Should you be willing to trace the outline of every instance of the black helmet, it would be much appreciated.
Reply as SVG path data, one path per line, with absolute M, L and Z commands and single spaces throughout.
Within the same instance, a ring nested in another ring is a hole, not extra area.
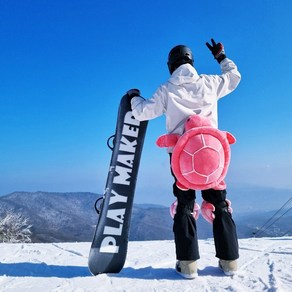
M 192 51 L 186 46 L 182 45 L 178 45 L 171 49 L 168 56 L 168 62 L 167 62 L 170 74 L 172 74 L 177 68 L 183 64 L 189 63 L 189 64 L 193 65 L 193 58 Z

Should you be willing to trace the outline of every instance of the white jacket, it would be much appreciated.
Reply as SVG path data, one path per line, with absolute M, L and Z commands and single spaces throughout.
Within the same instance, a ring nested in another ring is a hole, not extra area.
M 220 64 L 222 75 L 199 75 L 194 67 L 189 64 L 184 64 L 175 70 L 167 82 L 161 85 L 156 91 L 151 98 L 145 100 L 140 96 L 132 98 L 131 103 L 133 116 L 140 121 L 153 119 L 164 114 L 166 115 L 166 126 L 168 133 L 175 133 L 182 134 L 184 129 L 184 122 L 190 115 L 199 114 L 210 119 L 212 126 L 218 128 L 217 107 L 217 100 L 230 93 L 236 88 L 240 81 L 241 76 L 234 62 L 226 57 Z

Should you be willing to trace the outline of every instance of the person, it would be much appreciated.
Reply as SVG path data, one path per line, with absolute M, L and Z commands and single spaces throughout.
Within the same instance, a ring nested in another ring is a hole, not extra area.
M 213 38 L 210 43 L 205 43 L 221 67 L 222 75 L 209 75 L 203 74 L 199 75 L 194 67 L 194 59 L 191 49 L 184 45 L 175 46 L 169 53 L 167 65 L 171 75 L 167 82 L 163 83 L 149 99 L 141 98 L 139 89 L 131 89 L 127 93 L 131 101 L 132 113 L 135 118 L 140 121 L 153 119 L 164 114 L 166 118 L 166 127 L 168 133 L 182 134 L 184 130 L 184 123 L 188 117 L 195 114 L 200 115 L 209 119 L 213 127 L 218 128 L 217 108 L 219 99 L 233 91 L 239 84 L 241 76 L 234 62 L 226 57 L 223 43 L 216 43 Z M 196 278 L 197 274 L 197 261 L 200 257 L 198 243 L 196 222 L 192 214 L 196 198 L 196 190 L 181 190 L 174 182 L 172 191 L 177 200 L 177 207 L 173 223 L 173 228 L 176 253 L 176 271 L 185 278 Z M 219 259 L 219 266 L 226 275 L 233 275 L 237 269 L 237 261 L 239 257 L 236 227 L 231 214 L 229 206 L 230 201 L 226 200 L 226 189 L 221 190 L 215 189 L 201 190 L 203 200 L 213 205 L 215 218 L 213 222 L 213 232 L 216 254 Z M 172 148 L 167 149 L 171 159 Z M 175 182 L 176 178 L 172 172 Z

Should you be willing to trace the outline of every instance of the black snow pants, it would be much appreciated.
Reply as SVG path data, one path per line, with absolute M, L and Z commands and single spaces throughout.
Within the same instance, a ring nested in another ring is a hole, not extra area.
M 185 191 L 178 188 L 174 182 L 173 188 L 173 192 L 176 197 L 178 202 L 177 209 L 174 219 L 173 229 L 176 249 L 177 260 L 196 260 L 200 258 L 199 253 L 196 222 L 192 215 L 192 213 L 196 197 L 196 193 L 195 190 L 187 190 Z M 213 231 L 216 253 L 216 257 L 225 260 L 234 260 L 239 257 L 238 248 L 238 243 L 236 230 L 236 226 L 231 215 L 228 211 L 226 200 L 226 190 L 219 190 L 210 189 L 201 191 L 203 199 L 215 206 L 215 218 L 213 222 Z M 172 176 L 176 179 L 172 171 Z

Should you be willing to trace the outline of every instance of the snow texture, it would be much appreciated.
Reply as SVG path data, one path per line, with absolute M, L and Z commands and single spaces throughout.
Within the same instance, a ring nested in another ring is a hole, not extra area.
M 118 274 L 102 274 L 94 277 L 88 272 L 87 263 L 90 243 L 26 243 L 20 244 L 0 243 L 0 291 L 43 291 L 79 291 L 140 291 L 243 291 L 292 291 L 292 237 L 282 237 L 280 238 L 252 238 L 239 240 L 240 248 L 239 270 L 237 274 L 232 277 L 224 276 L 217 266 L 217 260 L 214 256 L 214 246 L 213 239 L 199 241 L 201 258 L 198 262 L 199 269 L 197 278 L 192 280 L 183 279 L 174 272 L 175 257 L 173 241 L 159 241 L 129 242 L 128 255 L 126 263 L 122 271 Z

